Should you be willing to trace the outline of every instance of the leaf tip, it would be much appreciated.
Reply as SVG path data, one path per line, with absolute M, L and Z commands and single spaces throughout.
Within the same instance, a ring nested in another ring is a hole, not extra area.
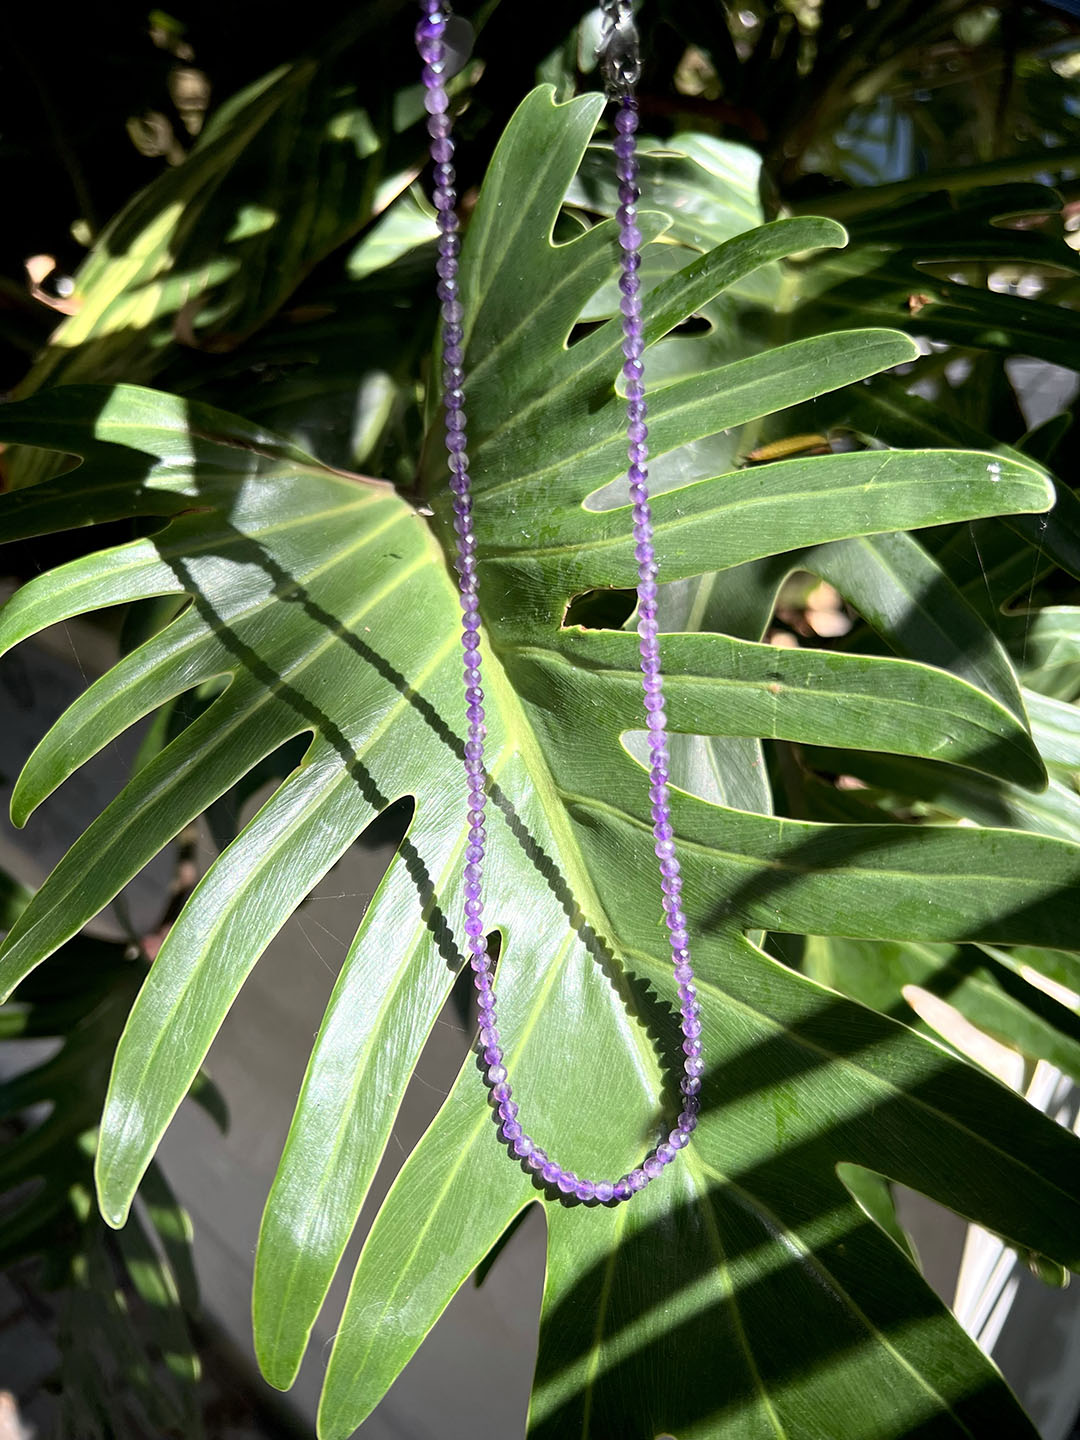
M 815 217 L 819 226 L 821 238 L 818 243 L 823 248 L 844 248 L 848 245 L 850 237 L 845 226 L 830 217 Z
M 9 807 L 10 821 L 16 829 L 23 829 L 39 805 L 41 799 L 29 793 L 29 787 L 24 781 L 25 769 L 18 779 L 13 789 Z
M 130 1210 L 130 1203 L 119 1203 L 107 1201 L 105 1197 L 99 1193 L 99 1209 L 105 1223 L 113 1230 L 122 1230 L 127 1222 Z
M 297 1346 L 284 1334 L 282 1298 L 280 1292 L 274 1294 L 266 1293 L 274 1288 L 263 1279 L 260 1257 L 257 1252 L 251 1311 L 253 1347 L 260 1372 L 269 1385 L 278 1391 L 287 1392 L 295 1382 L 307 1343 Z
M 254 1327 L 254 1349 L 260 1372 L 267 1383 L 276 1390 L 283 1392 L 290 1390 L 294 1383 L 299 1370 L 300 1360 L 271 1349 L 260 1341 L 259 1327 L 256 1323 Z
M 135 1187 L 130 1188 L 117 1180 L 114 1167 L 109 1164 L 107 1159 L 103 1160 L 103 1140 L 107 1133 L 106 1123 L 108 1104 L 103 1115 L 99 1141 L 94 1164 L 94 1178 L 99 1210 L 103 1220 L 111 1229 L 118 1230 L 123 1229 L 128 1220 Z

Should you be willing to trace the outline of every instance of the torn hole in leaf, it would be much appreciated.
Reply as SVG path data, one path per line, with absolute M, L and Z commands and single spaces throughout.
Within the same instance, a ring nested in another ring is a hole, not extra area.
M 477 993 L 473 981 L 473 970 L 466 961 L 461 967 L 448 1002 L 452 1007 L 463 1031 L 472 1037 L 479 1024 Z M 500 932 L 496 930 L 489 933 L 486 938 L 491 969 L 494 974 L 501 951 L 502 939 Z
M 607 323 L 607 319 L 596 319 L 598 320 L 580 321 L 573 326 L 567 339 L 567 348 L 571 348 L 592 333 Z
M 34 482 L 38 483 L 44 479 L 53 479 L 79 468 L 84 462 L 84 457 L 70 452 L 46 449 L 42 447 L 11 445 L 0 452 L 0 489 L 9 490 L 15 488 L 11 483 L 13 474 L 17 472 L 19 459 L 33 452 Z
M 229 672 L 208 678 L 161 703 L 150 714 L 131 768 L 132 777 L 137 774 L 198 718 L 227 690 L 233 679 Z
M 562 629 L 577 627 L 588 629 L 622 629 L 634 610 L 637 602 L 636 590 L 628 589 L 615 589 L 603 588 L 588 590 L 572 597 L 567 605 L 562 622 Z
M 388 805 L 371 821 L 355 842 L 364 849 L 371 851 L 386 847 L 393 853 L 399 848 L 412 822 L 416 807 L 416 797 L 411 794 L 400 796 Z
M 394 1174 L 429 1126 L 457 1080 L 464 1059 L 475 1058 L 477 1015 L 472 969 L 466 962 L 461 968 L 416 1058 L 394 1126 L 394 1134 L 402 1149 L 392 1146 L 383 1162 Z M 492 931 L 487 937 L 493 970 L 500 954 L 502 940 L 499 931 Z M 477 1078 L 478 1105 L 484 1092 Z
M 118 641 L 120 655 L 126 655 L 161 632 L 188 609 L 192 603 L 191 595 L 172 593 L 130 602 L 124 610 Z
M 552 243 L 557 246 L 575 241 L 592 228 L 592 223 L 583 212 L 564 205 L 556 218 L 552 234 Z
M 692 314 L 670 330 L 665 338 L 676 336 L 688 336 L 709 333 L 713 330 L 713 323 L 703 314 Z

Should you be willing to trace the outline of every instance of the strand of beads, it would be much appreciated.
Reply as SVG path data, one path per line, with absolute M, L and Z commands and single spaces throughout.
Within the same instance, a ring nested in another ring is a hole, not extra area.
M 648 489 L 646 408 L 643 365 L 644 337 L 640 294 L 641 232 L 637 226 L 638 168 L 635 137 L 638 125 L 637 100 L 631 92 L 619 96 L 614 145 L 619 204 L 616 214 L 622 262 L 620 307 L 623 319 L 623 371 L 627 401 L 628 475 L 638 576 L 638 635 L 650 760 L 650 799 L 655 851 L 659 864 L 665 916 L 681 1010 L 685 1075 L 680 1083 L 684 1106 L 666 1144 L 657 1147 L 656 1158 L 666 1165 L 687 1142 L 697 1123 L 703 1062 L 700 1018 L 690 952 L 687 919 L 681 906 L 682 876 L 675 849 L 668 783 L 670 766 L 657 623 L 657 577 L 652 514 Z
M 657 1177 L 687 1143 L 697 1123 L 702 1071 L 700 1024 L 688 946 L 687 924 L 680 900 L 682 881 L 674 848 L 667 783 L 669 766 L 656 619 L 657 572 L 647 486 L 643 348 L 639 278 L 641 234 L 636 225 L 637 167 L 635 155 L 636 105 L 631 94 L 621 97 L 615 145 L 620 186 L 621 289 L 628 405 L 629 474 L 639 575 L 639 635 L 651 756 L 650 787 L 655 843 L 683 1019 L 684 1050 L 683 1107 L 676 1128 L 638 1167 L 616 1181 L 582 1179 L 550 1158 L 522 1128 L 504 1062 L 483 922 L 482 879 L 486 840 L 485 724 L 476 561 L 464 402 L 463 312 L 458 289 L 459 240 L 451 128 L 445 84 L 447 6 L 440 0 L 421 0 L 422 17 L 415 33 L 423 71 L 438 228 L 437 291 L 441 306 L 444 415 L 459 576 L 467 731 L 465 750 L 468 833 L 463 876 L 466 942 L 478 997 L 479 1041 L 500 1133 L 513 1152 L 548 1185 L 582 1201 L 625 1201 Z

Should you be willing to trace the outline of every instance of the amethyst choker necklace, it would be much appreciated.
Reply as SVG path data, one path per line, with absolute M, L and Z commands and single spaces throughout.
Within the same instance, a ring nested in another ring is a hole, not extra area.
M 614 1181 L 582 1179 L 550 1157 L 522 1127 L 503 1058 L 483 918 L 482 876 L 485 847 L 486 778 L 479 601 L 464 403 L 463 313 L 457 282 L 460 246 L 451 125 L 448 109 L 445 33 L 450 11 L 442 0 L 421 0 L 422 18 L 415 33 L 423 71 L 438 228 L 437 293 L 441 304 L 443 401 L 459 573 L 467 731 L 465 758 L 469 831 L 464 870 L 464 927 L 479 1005 L 479 1041 L 500 1134 L 510 1151 L 549 1186 L 580 1201 L 623 1202 L 654 1180 L 688 1143 L 697 1121 L 703 1063 L 700 1021 L 670 813 L 669 761 L 657 625 L 657 573 L 648 485 L 640 279 L 642 236 L 636 222 L 639 193 L 635 138 L 639 118 L 635 89 L 640 70 L 637 36 L 628 0 L 609 0 L 603 5 L 604 33 L 599 52 L 609 95 L 616 103 L 614 150 L 620 204 L 617 211 L 625 389 L 627 398 L 628 478 L 638 570 L 638 632 L 650 757 L 650 803 L 663 903 L 681 1009 L 685 1075 L 681 1081 L 683 1109 L 673 1130 L 638 1167 Z

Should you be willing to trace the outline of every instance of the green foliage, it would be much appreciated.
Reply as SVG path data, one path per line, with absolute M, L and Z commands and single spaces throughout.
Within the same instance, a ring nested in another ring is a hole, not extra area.
M 59 1314 L 61 1362 L 51 1382 L 61 1397 L 61 1430 L 95 1440 L 152 1433 L 200 1437 L 202 1428 L 194 1386 L 201 1372 L 186 1320 L 198 1309 L 189 1220 L 156 1164 L 149 1166 L 132 1223 L 115 1237 L 103 1224 L 94 1201 L 93 1168 L 99 1118 L 116 1042 L 146 969 L 127 955 L 127 946 L 80 937 L 63 947 L 20 988 L 18 999 L 0 1006 L 0 1051 L 22 1042 L 47 1042 L 52 1054 L 0 1083 L 0 1119 L 9 1133 L 0 1161 L 0 1191 L 6 1198 L 0 1221 L 0 1267 L 39 1256 Z M 30 899 L 12 884 L 5 928 Z
M 1070 442 L 1063 424 L 1027 436 L 997 420 L 1005 355 L 1076 352 L 1073 310 L 994 293 L 984 281 L 1006 263 L 1067 288 L 1075 255 L 1054 226 L 1034 224 L 1061 198 L 1044 184 L 993 191 L 966 181 L 813 198 L 803 214 L 761 223 L 758 159 L 745 146 L 684 134 L 646 147 L 642 228 L 655 503 L 666 634 L 661 642 L 678 791 L 675 815 L 699 971 L 709 1071 L 695 1146 L 632 1206 L 582 1207 L 546 1196 L 499 1150 L 473 1056 L 398 1173 L 358 1261 L 324 1384 L 320 1434 L 343 1438 L 357 1427 L 400 1372 L 469 1273 L 481 1267 L 528 1205 L 542 1206 L 548 1263 L 529 1435 L 829 1436 L 831 1440 L 1034 1434 L 995 1370 L 919 1277 L 892 1210 L 888 1181 L 902 1181 L 1034 1253 L 1048 1274 L 1080 1263 L 1077 1140 L 970 1064 L 910 1004 L 920 991 L 942 998 L 986 1034 L 1080 1076 L 1080 1031 L 1074 1010 L 1032 981 L 1077 988 L 1078 502 L 1061 480 Z M 128 538 L 89 548 L 22 586 L 0 615 L 0 648 L 10 648 L 58 620 L 129 606 L 124 656 L 56 721 L 18 777 L 11 809 L 18 825 L 107 744 L 144 717 L 154 718 L 134 774 L 24 907 L 13 891 L 0 986 L 63 1011 L 38 1031 L 90 1046 L 101 1084 L 59 1089 L 60 1061 L 13 1085 L 56 1098 L 65 1167 L 94 1163 L 101 1214 L 127 1243 L 131 1274 L 171 1327 L 184 1297 L 183 1225 L 152 1158 L 225 1016 L 270 940 L 347 848 L 399 802 L 413 807 L 406 834 L 357 930 L 314 1046 L 263 1219 L 253 1293 L 259 1364 L 274 1386 L 293 1382 L 422 1049 L 463 962 L 456 944 L 464 840 L 458 605 L 449 558 L 453 546 L 435 393 L 420 393 L 429 362 L 430 218 L 410 187 L 420 135 L 414 89 L 359 105 L 342 78 L 375 15 L 235 98 L 181 167 L 164 175 L 106 230 L 79 277 L 79 310 L 0 413 L 0 441 L 13 448 L 0 522 L 5 540 L 63 529 L 129 523 Z M 509 1062 L 530 1133 L 579 1173 L 619 1175 L 670 1127 L 679 1045 L 653 871 L 629 591 L 636 579 L 624 494 L 610 154 L 594 137 L 598 97 L 555 104 L 551 88 L 521 103 L 493 154 L 462 251 L 469 438 L 476 489 L 492 795 L 487 915 L 501 940 L 498 983 Z M 763 55 L 809 97 L 823 148 L 842 98 L 836 9 L 857 12 L 860 51 L 873 57 L 862 102 L 886 79 L 896 8 L 832 7 L 814 43 L 792 7 L 752 43 L 682 6 L 686 38 L 702 44 L 730 101 L 773 106 L 770 124 L 791 139 L 803 124 L 780 89 L 760 88 Z M 76 936 L 158 851 L 208 813 L 223 850 L 178 914 L 147 973 Z M 830 582 L 855 628 L 833 643 L 778 644 L 777 621 L 794 574 Z M 924 341 L 977 351 L 978 381 L 960 399 L 939 356 Z M 498 96 L 475 86 L 474 135 L 497 127 Z M 83 1204 L 82 1266 L 112 1243 Z M 271 776 L 274 793 L 238 833 L 243 797 Z M 755 447 L 810 435 L 789 457 L 747 463 Z M 77 954 L 81 982 L 69 992 L 53 978 Z M 925 34 L 952 24 L 951 7 L 931 7 Z M 34 1174 L 24 1147 L 8 1176 Z

